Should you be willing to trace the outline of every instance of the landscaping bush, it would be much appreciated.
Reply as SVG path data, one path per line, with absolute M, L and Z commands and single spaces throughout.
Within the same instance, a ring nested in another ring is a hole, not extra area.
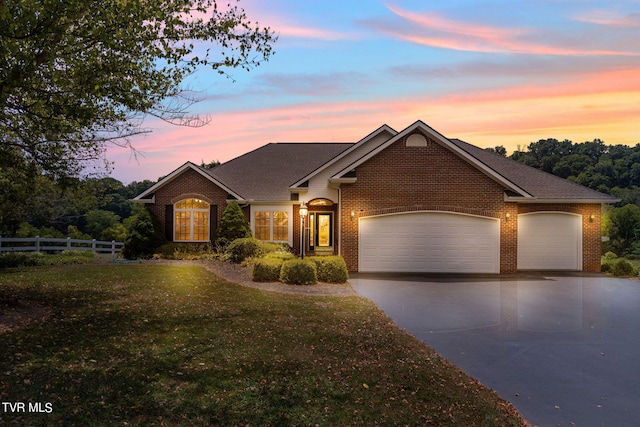
M 294 259 L 292 260 L 288 260 L 283 263 L 280 274 L 280 281 L 284 283 L 290 284 L 309 285 L 317 283 L 317 270 L 316 265 L 313 261 L 306 259 Z
M 36 252 L 14 252 L 6 253 L 0 256 L 0 268 L 27 267 L 33 266 L 56 265 L 81 264 L 89 263 L 98 259 L 98 255 L 94 252 L 89 250 L 85 251 L 71 250 L 49 255 Z
M 122 253 L 125 258 L 130 259 L 150 257 L 153 253 L 154 249 L 167 242 L 162 233 L 160 225 L 157 219 L 144 207 L 136 205 L 136 214 L 124 221 L 127 232 Z
M 258 259 L 254 262 L 253 267 L 252 280 L 258 282 L 264 282 L 279 281 L 281 270 L 284 260 L 280 258 L 267 258 Z
M 338 283 L 345 283 L 348 279 L 348 273 L 346 264 L 344 260 L 341 256 L 318 256 L 309 258 L 316 264 L 318 280 L 323 282 Z
M 296 255 L 293 254 L 289 252 L 276 251 L 274 252 L 268 252 L 264 257 L 264 258 L 271 259 L 276 259 L 284 261 L 297 258 Z
M 262 256 L 263 252 L 262 246 L 262 242 L 252 237 L 240 238 L 233 241 L 229 244 L 226 250 L 226 253 L 230 261 L 236 263 L 241 263 L 248 258 L 250 258 Z
M 617 258 L 617 256 L 614 252 L 610 251 L 609 251 L 605 253 L 604 258 L 604 259 L 608 261 L 613 260 Z
M 8 252 L 0 255 L 0 268 L 7 268 L 22 267 L 33 266 L 38 265 L 36 257 L 33 253 L 17 252 Z
M 601 272 L 605 273 L 609 273 L 612 272 L 613 268 L 613 267 L 611 263 L 606 263 L 606 262 L 601 265 Z
M 637 274 L 634 268 L 628 261 L 624 259 L 619 259 L 615 264 L 613 268 L 613 272 L 614 276 L 633 276 Z
M 154 252 L 154 257 L 156 258 L 178 260 L 189 260 L 209 258 L 209 254 L 213 259 L 213 253 L 209 244 L 170 243 L 168 243 L 157 248 Z
M 251 229 L 249 224 L 245 217 L 243 212 L 237 202 L 233 201 L 226 206 L 224 211 L 218 228 L 216 232 L 216 245 L 224 249 L 236 239 L 248 238 L 252 237 Z

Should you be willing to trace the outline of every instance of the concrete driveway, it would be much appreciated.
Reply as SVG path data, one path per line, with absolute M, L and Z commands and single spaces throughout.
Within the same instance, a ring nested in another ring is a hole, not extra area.
M 601 275 L 577 274 L 494 276 L 436 276 L 351 274 L 350 282 L 359 294 L 372 300 L 400 326 L 513 404 L 530 423 L 540 426 L 639 426 L 640 418 L 640 282 L 627 279 L 613 279 Z

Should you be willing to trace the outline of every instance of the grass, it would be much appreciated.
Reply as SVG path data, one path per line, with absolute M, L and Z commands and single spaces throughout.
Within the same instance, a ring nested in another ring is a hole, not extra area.
M 199 266 L 135 265 L 74 265 L 0 270 L 0 300 L 33 301 L 54 309 L 48 318 L 0 334 L 0 402 L 38 402 L 51 413 L 11 413 L 0 409 L 0 425 L 120 426 L 203 426 L 216 425 L 271 426 L 422 425 L 509 426 L 526 425 L 513 407 L 396 326 L 370 301 L 357 297 L 312 297 L 263 292 L 228 283 Z

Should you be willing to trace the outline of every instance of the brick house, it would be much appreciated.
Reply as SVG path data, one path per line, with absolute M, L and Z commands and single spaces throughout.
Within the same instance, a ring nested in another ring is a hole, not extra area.
M 241 205 L 257 239 L 288 243 L 297 254 L 304 247 L 305 254 L 338 254 L 344 257 L 350 271 L 377 272 L 438 272 L 511 273 L 521 270 L 552 270 L 599 271 L 601 250 L 601 213 L 603 205 L 618 201 L 609 196 L 521 164 L 458 140 L 446 138 L 420 120 L 400 132 L 384 125 L 356 143 L 288 143 L 268 144 L 208 171 L 188 161 L 133 200 L 146 205 L 164 225 L 167 239 L 178 242 L 207 242 L 212 240 L 227 202 L 234 199 Z M 302 232 L 300 210 L 303 203 L 307 209 Z

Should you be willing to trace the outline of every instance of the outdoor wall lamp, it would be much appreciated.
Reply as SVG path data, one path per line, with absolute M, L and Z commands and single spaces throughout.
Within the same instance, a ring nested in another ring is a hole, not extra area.
M 301 218 L 301 231 L 300 235 L 301 243 L 301 258 L 304 259 L 304 225 L 305 219 L 308 213 L 308 210 L 304 202 L 300 205 L 299 213 Z
M 511 215 L 509 215 L 511 214 L 507 212 L 505 215 L 505 221 L 509 221 Z
M 593 214 L 592 213 L 589 217 L 589 222 L 594 222 L 595 218 L 595 215 Z
M 352 221 L 355 220 L 355 211 L 353 210 L 351 210 L 351 219 Z

